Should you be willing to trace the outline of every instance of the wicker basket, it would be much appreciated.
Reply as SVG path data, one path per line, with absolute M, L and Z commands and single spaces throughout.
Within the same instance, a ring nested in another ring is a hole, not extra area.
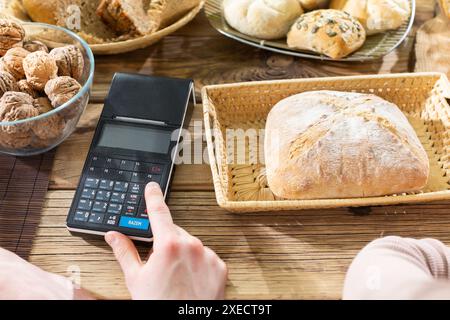
M 204 118 L 209 157 L 217 200 L 220 206 L 230 211 L 241 212 L 288 210 L 353 206 L 386 205 L 402 203 L 414 203 L 450 199 L 450 107 L 447 99 L 450 95 L 450 86 L 447 77 L 440 73 L 416 73 L 414 74 L 399 74 L 306 79 L 256 82 L 207 86 L 202 91 L 203 98 Z M 263 155 L 263 135 L 257 136 L 257 144 L 250 144 L 250 139 L 245 139 L 241 146 L 237 144 L 234 136 L 227 133 L 227 129 L 258 129 L 264 129 L 267 115 L 273 105 L 282 99 L 301 92 L 323 89 L 377 94 L 381 97 L 398 105 L 410 121 L 426 150 L 430 160 L 430 176 L 428 184 L 421 192 L 377 197 L 342 199 L 298 200 L 277 199 L 268 188 L 263 161 L 254 161 L 249 154 L 250 145 L 256 146 Z M 236 149 L 245 147 L 245 159 L 241 158 L 240 163 L 236 159 Z

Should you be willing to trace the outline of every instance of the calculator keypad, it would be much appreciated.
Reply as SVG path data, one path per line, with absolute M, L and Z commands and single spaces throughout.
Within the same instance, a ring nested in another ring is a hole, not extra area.
M 75 213 L 72 220 L 79 223 L 88 223 L 109 226 L 116 226 L 140 230 L 148 230 L 148 217 L 143 194 L 146 183 L 153 181 L 161 184 L 161 175 L 164 171 L 164 165 L 160 164 L 146 163 L 108 157 L 93 156 L 91 157 L 86 177 L 83 184 L 80 198 L 76 207 Z

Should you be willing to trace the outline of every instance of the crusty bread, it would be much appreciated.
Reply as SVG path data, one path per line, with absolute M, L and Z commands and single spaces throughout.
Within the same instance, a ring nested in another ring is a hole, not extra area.
M 411 14 L 410 1 L 406 0 L 332 0 L 330 7 L 333 9 L 342 10 L 347 12 L 359 20 L 365 28 L 368 35 L 371 35 L 389 30 L 393 30 L 398 28 L 406 21 L 407 21 Z
M 326 8 L 329 3 L 329 0 L 299 0 L 300 3 L 302 7 L 305 11 L 315 10 L 317 9 Z
M 147 13 L 144 7 L 144 0 L 102 0 L 99 5 L 96 11 L 97 15 L 108 25 L 119 34 L 145 35 L 153 32 L 157 30 L 159 26 L 159 22 L 154 21 L 148 18 Z
M 303 12 L 298 0 L 225 0 L 223 4 L 224 14 L 225 18 L 229 25 L 244 34 L 252 36 L 261 39 L 276 39 L 285 37 L 292 24 Z
M 390 103 L 375 95 L 329 91 L 313 91 L 299 94 L 286 98 L 275 105 L 270 112 L 267 119 L 265 137 L 265 155 L 266 171 L 269 187 L 275 195 L 284 198 L 295 199 L 344 198 L 378 196 L 420 190 L 426 185 L 429 173 L 429 160 L 415 132 L 404 115 L 395 104 Z
M 96 14 L 96 10 L 101 0 L 48 0 L 44 1 L 40 0 L 22 0 L 24 8 L 33 21 L 54 24 L 76 31 L 91 44 L 108 42 L 117 37 L 116 33 L 101 21 Z M 80 18 L 80 30 L 74 29 L 68 25 L 68 22 L 73 22 L 70 17 L 77 13 L 71 10 L 77 7 L 79 8 Z
M 160 28 L 166 27 L 174 22 L 180 18 L 190 10 L 200 4 L 200 0 L 150 0 L 147 11 L 149 19 L 157 23 Z
M 361 47 L 366 39 L 366 34 L 362 25 L 354 18 L 345 12 L 331 9 L 324 9 L 310 12 L 302 15 L 293 25 L 287 37 L 287 43 L 289 47 L 298 49 L 309 50 L 326 55 L 334 59 L 338 59 L 347 56 Z

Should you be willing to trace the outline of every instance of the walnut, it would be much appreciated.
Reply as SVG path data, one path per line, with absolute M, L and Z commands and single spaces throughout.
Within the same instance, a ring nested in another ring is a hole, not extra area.
M 35 91 L 30 85 L 27 80 L 23 79 L 18 82 L 17 83 L 18 90 L 17 91 L 29 94 L 31 96 L 34 98 L 38 98 L 39 96 L 38 92 Z
M 48 81 L 45 87 L 45 92 L 50 100 L 52 104 L 55 108 L 60 106 L 68 101 L 78 93 L 82 86 L 74 79 L 70 77 L 66 76 L 61 76 Z
M 13 133 L 15 134 L 8 133 L 2 130 L 0 130 L 0 145 L 1 145 L 7 148 L 18 149 L 27 147 L 32 141 L 32 135 L 29 131 L 27 132 L 23 132 Z
M 12 91 L 17 91 L 18 89 L 16 81 L 13 75 L 12 75 L 8 72 L 4 71 L 0 71 L 0 99 L 4 94 L 5 92 Z
M 4 68 L 12 75 L 18 80 L 23 79 L 25 75 L 23 67 L 23 60 L 30 52 L 23 48 L 19 47 L 15 47 L 8 50 L 2 59 L 3 59 Z
M 50 55 L 55 59 L 58 66 L 58 76 L 70 76 L 80 82 L 84 68 L 84 60 L 83 55 L 80 49 L 73 45 L 67 45 L 69 46 L 55 48 L 51 50 Z
M 13 92 L 9 91 L 4 94 L 0 100 L 0 121 L 11 122 L 15 121 L 29 118 L 34 117 L 38 115 L 38 110 L 34 107 L 33 102 L 33 98 L 29 95 L 25 93 L 19 92 Z M 2 126 L 1 129 L 4 132 L 9 134 L 22 133 L 27 133 L 32 125 L 28 122 L 14 125 Z
M 21 25 L 14 21 L 5 19 L 0 19 L 0 56 L 2 56 L 10 49 L 16 46 L 20 46 L 22 43 L 25 36 L 25 31 Z
M 58 69 L 56 62 L 49 54 L 43 51 L 37 51 L 27 55 L 23 61 L 23 67 L 27 79 L 32 88 L 38 91 L 42 91 L 48 81 L 56 77 Z
M 43 51 L 47 53 L 49 53 L 49 49 L 48 48 L 43 42 L 35 40 L 28 40 L 30 41 L 25 41 L 22 47 L 30 52 Z
M 45 118 L 37 121 L 33 124 L 32 130 L 39 140 L 43 140 L 42 143 L 45 143 L 45 140 L 52 140 L 62 135 L 66 123 L 63 118 L 58 114 L 53 114 Z M 34 105 L 40 114 L 46 113 L 52 110 L 52 106 L 47 98 L 39 98 L 34 101 Z M 47 141 L 47 145 L 49 144 Z

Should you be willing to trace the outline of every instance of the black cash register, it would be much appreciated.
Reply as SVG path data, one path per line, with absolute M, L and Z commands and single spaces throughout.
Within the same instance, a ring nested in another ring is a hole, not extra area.
M 187 117 L 195 101 L 193 80 L 166 78 L 132 74 L 116 73 L 114 78 L 99 121 L 67 219 L 67 227 L 71 232 L 101 235 L 112 230 L 127 234 L 131 239 L 150 242 L 153 238 L 143 195 L 145 186 L 150 180 L 159 183 L 166 198 L 174 165 L 172 155 L 177 155 L 181 130 L 188 121 Z

